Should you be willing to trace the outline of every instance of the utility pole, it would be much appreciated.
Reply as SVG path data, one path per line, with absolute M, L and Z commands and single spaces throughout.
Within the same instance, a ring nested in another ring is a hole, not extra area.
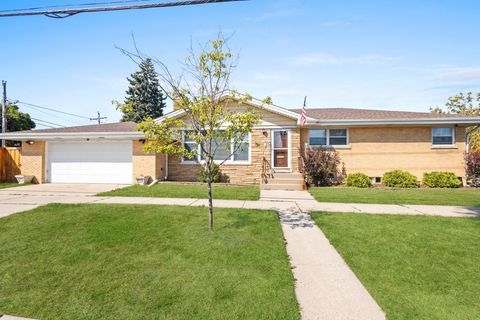
M 98 121 L 98 124 L 101 124 L 101 120 L 106 119 L 108 118 L 106 117 L 102 117 L 101 118 L 100 113 L 101 112 L 97 111 L 97 115 L 99 115 L 95 118 L 90 118 L 91 121 L 96 121 L 94 120 Z
M 1 121 L 2 129 L 2 133 L 4 133 L 6 132 L 7 120 L 7 94 L 6 90 L 7 82 L 8 81 L 2 80 L 3 94 L 2 113 Z M 6 146 L 5 139 L 2 139 L 1 142 L 1 147 L 3 148 Z

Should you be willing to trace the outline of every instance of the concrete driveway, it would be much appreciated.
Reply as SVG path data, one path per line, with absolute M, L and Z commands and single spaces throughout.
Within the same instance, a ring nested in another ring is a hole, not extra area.
M 44 204 L 53 203 L 79 203 L 92 201 L 90 197 L 102 192 L 109 191 L 118 188 L 126 187 L 126 185 L 112 184 L 37 184 L 10 188 L 0 189 L 0 218 L 16 212 L 20 212 L 32 209 Z

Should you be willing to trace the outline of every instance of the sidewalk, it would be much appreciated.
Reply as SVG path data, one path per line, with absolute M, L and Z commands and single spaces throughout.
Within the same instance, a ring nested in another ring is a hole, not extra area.
M 338 203 L 320 203 L 313 199 L 307 191 L 282 191 L 275 197 L 271 194 L 264 194 L 263 190 L 261 200 L 255 201 L 233 200 L 214 200 L 214 206 L 219 207 L 276 210 L 293 210 L 304 213 L 316 211 L 331 212 L 347 212 L 381 214 L 431 215 L 435 216 L 458 217 L 469 217 L 480 216 L 480 207 L 454 206 L 410 205 L 366 204 Z M 94 203 L 117 204 L 140 204 L 163 205 L 208 206 L 207 199 L 168 198 L 124 197 L 71 196 L 67 195 L 0 195 L 0 217 L 7 216 L 14 213 L 29 210 L 39 206 L 51 203 Z

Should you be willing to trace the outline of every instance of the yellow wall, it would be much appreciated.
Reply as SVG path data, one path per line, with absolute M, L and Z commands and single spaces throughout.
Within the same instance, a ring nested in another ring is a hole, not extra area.
M 29 176 L 34 176 L 34 183 L 45 183 L 45 141 L 36 141 L 31 145 L 22 140 L 21 159 L 21 165 L 20 167 L 22 175 Z
M 465 167 L 464 160 L 466 133 L 466 127 L 456 127 L 455 134 L 455 145 L 451 148 L 432 148 L 431 137 L 432 126 L 425 127 L 355 127 L 349 128 L 349 139 L 350 145 L 348 149 L 337 149 L 346 167 L 347 173 L 362 172 L 371 177 L 382 177 L 385 172 L 395 169 L 408 170 L 421 180 L 424 172 L 435 171 L 448 171 L 453 172 L 459 177 L 465 177 Z M 308 129 L 302 129 L 302 147 L 308 142 Z

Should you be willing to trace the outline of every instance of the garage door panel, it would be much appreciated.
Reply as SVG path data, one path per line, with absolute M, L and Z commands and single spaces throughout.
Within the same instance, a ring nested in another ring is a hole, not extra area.
M 85 142 L 81 142 L 53 142 L 48 144 L 48 163 L 50 182 L 55 183 L 120 183 L 130 184 L 132 180 L 132 141 L 117 141 L 101 142 L 89 141 Z

